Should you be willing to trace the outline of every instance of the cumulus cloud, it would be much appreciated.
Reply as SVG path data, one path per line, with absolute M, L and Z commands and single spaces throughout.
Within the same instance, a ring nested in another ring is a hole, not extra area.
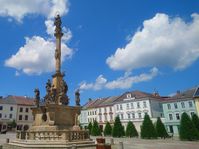
M 67 13 L 69 9 L 68 2 L 67 0 L 35 0 L 31 1 L 25 0 L 0 0 L 0 16 L 9 17 L 14 19 L 19 22 L 21 22 L 24 17 L 28 15 L 36 14 L 45 16 L 48 18 L 53 18 L 58 11 L 60 15 L 63 15 Z
M 109 81 L 102 75 L 98 76 L 98 77 L 94 83 L 90 83 L 84 82 L 80 83 L 80 90 L 98 90 L 106 88 L 107 89 L 125 89 L 129 88 L 133 86 L 133 84 L 141 82 L 148 81 L 152 79 L 156 76 L 157 76 L 159 72 L 157 68 L 155 67 L 151 69 L 149 73 L 143 73 L 139 75 L 135 76 L 132 76 L 131 73 L 125 73 L 125 75 L 116 79 L 116 80 Z
M 17 69 L 15 76 L 19 76 L 21 72 L 25 73 L 29 75 L 35 74 L 39 74 L 47 72 L 52 72 L 55 68 L 55 62 L 54 57 L 55 49 L 54 32 L 55 28 L 53 19 L 57 12 L 62 16 L 68 12 L 68 0 L 33 0 L 35 1 L 18 0 L 17 2 L 14 0 L 0 0 L 1 5 L 0 6 L 0 16 L 8 16 L 22 23 L 22 19 L 27 15 L 32 14 L 44 15 L 47 19 L 45 22 L 46 27 L 46 31 L 49 36 L 46 38 L 40 37 L 42 36 L 25 37 L 26 42 L 25 45 L 21 46 L 16 54 L 14 54 L 9 58 L 5 62 L 5 66 L 10 67 Z M 63 31 L 64 35 L 62 38 L 62 46 L 61 44 L 62 52 L 62 62 L 67 58 L 71 57 L 73 53 L 72 49 L 68 47 L 66 43 L 72 38 L 72 33 L 69 28 L 63 27 Z
M 25 73 L 30 75 L 33 74 L 39 74 L 53 71 L 55 68 L 55 62 L 54 55 L 55 47 L 55 43 L 51 41 L 45 39 L 39 36 L 34 36 L 31 38 L 26 38 L 26 42 L 24 46 L 20 48 L 18 52 L 5 61 L 5 65 L 9 67 L 11 67 L 17 69 L 17 75 L 19 75 L 19 71 L 23 71 Z M 62 47 L 62 61 L 71 56 L 73 52 L 67 45 L 63 43 L 61 47 Z
M 143 27 L 136 32 L 131 38 L 128 44 L 123 48 L 118 48 L 114 54 L 107 58 L 106 62 L 112 70 L 123 70 L 130 71 L 137 68 L 148 67 L 168 66 L 176 70 L 182 70 L 190 66 L 193 62 L 197 60 L 199 56 L 199 41 L 198 43 L 199 35 L 199 14 L 191 14 L 192 21 L 186 22 L 179 17 L 169 17 L 167 14 L 158 13 L 151 19 L 143 21 Z

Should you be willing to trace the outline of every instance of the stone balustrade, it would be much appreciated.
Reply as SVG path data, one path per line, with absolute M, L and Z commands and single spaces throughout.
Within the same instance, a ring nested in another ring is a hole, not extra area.
M 69 141 L 85 140 L 90 139 L 88 131 L 82 130 L 77 131 L 65 130 L 61 131 L 61 130 L 59 131 L 18 131 L 17 134 L 16 138 L 22 140 L 53 140 L 58 141 L 65 140 L 71 142 Z

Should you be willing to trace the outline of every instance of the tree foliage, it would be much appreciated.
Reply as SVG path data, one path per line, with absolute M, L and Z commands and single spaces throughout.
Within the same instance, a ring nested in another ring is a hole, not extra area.
M 111 136 L 112 132 L 112 128 L 109 122 L 107 122 L 105 126 L 104 133 L 105 136 Z
M 168 134 L 166 130 L 164 125 L 161 120 L 159 116 L 157 119 L 157 121 L 155 126 L 156 128 L 157 136 L 163 138 L 167 138 L 168 136 Z
M 195 114 L 193 114 L 192 117 L 192 121 L 199 132 L 199 117 Z
M 191 141 L 194 140 L 198 140 L 199 138 L 199 134 L 197 129 L 191 119 L 188 115 L 188 114 L 184 112 L 181 117 L 180 126 L 180 139 L 183 140 L 187 140 Z
M 100 129 L 97 121 L 94 121 L 91 132 L 91 135 L 96 136 L 102 135 L 101 134 L 101 130 Z
M 90 135 L 91 133 L 92 127 L 92 123 L 90 122 L 87 128 L 88 128 L 89 132 Z
M 120 137 L 124 136 L 124 129 L 121 123 L 119 116 L 118 115 L 115 119 L 115 120 L 112 132 L 112 136 L 115 137 Z
M 142 122 L 141 131 L 141 138 L 146 139 L 153 139 L 157 138 L 157 133 L 151 120 L 148 114 L 145 114 L 143 124 Z
M 126 132 L 126 136 L 129 137 L 138 137 L 138 133 L 134 125 L 130 120 L 127 125 Z

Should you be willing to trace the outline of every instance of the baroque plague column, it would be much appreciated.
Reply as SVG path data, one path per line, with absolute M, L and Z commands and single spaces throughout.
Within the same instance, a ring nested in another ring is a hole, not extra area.
M 56 71 L 54 75 L 52 75 L 52 82 L 49 78 L 46 84 L 46 94 L 44 98 L 43 102 L 40 102 L 40 94 L 39 89 L 35 89 L 35 107 L 32 108 L 34 120 L 32 127 L 28 131 L 24 132 L 18 132 L 16 137 L 20 140 L 26 139 L 24 140 L 29 141 L 33 140 L 44 141 L 51 141 L 52 145 L 55 141 L 62 142 L 61 144 L 70 144 L 70 142 L 80 144 L 91 144 L 95 143 L 89 139 L 88 131 L 80 129 L 78 122 L 78 116 L 80 113 L 81 108 L 80 105 L 80 94 L 78 89 L 75 93 L 75 98 L 76 106 L 69 106 L 69 99 L 67 95 L 68 88 L 67 84 L 64 80 L 64 73 L 61 73 L 61 39 L 63 35 L 61 25 L 62 24 L 61 19 L 59 15 L 56 15 L 54 23 L 55 27 L 55 31 L 54 35 L 56 38 L 55 61 L 55 65 Z

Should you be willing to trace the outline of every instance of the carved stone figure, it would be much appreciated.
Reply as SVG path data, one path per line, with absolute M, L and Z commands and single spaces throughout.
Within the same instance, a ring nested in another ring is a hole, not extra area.
M 75 101 L 77 106 L 80 106 L 80 96 L 79 89 L 77 89 L 75 93 Z
M 52 102 L 57 102 L 56 99 L 57 93 L 56 88 L 53 87 L 52 90 Z
M 35 104 L 38 108 L 39 107 L 40 99 L 40 92 L 38 88 L 37 88 L 34 90 L 35 94 Z
M 56 26 L 55 30 L 55 34 L 60 34 L 61 32 L 61 23 L 62 25 L 61 19 L 59 15 L 59 13 L 55 18 L 54 25 Z M 62 34 L 63 34 L 63 33 L 62 32 Z

